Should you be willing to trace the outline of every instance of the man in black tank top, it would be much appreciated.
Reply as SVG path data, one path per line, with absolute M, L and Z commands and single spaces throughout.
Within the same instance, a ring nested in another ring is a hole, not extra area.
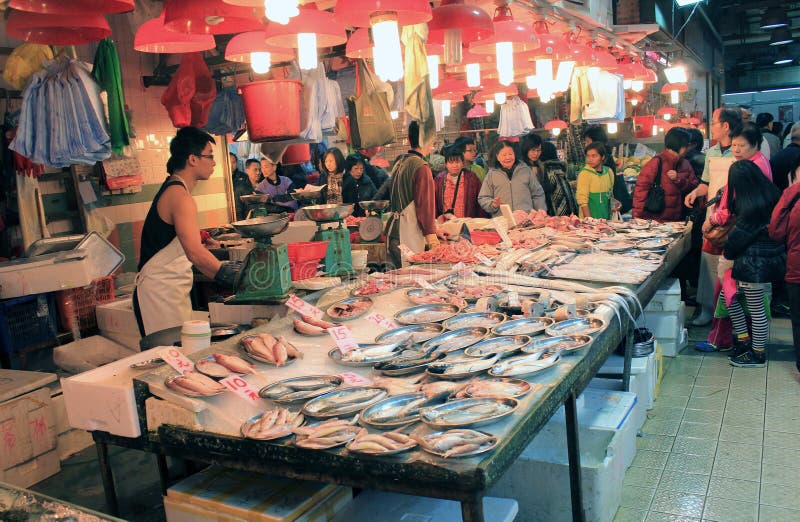
M 145 335 L 163 329 L 179 325 L 191 315 L 191 306 L 188 295 L 193 278 L 191 266 L 222 284 L 233 288 L 238 264 L 220 261 L 202 245 L 197 218 L 197 206 L 190 193 L 199 181 L 209 179 L 214 171 L 215 163 L 213 151 L 214 137 L 194 127 L 186 127 L 179 130 L 170 145 L 171 156 L 167 164 L 169 175 L 154 198 L 143 225 L 137 286 L 134 296 L 134 309 L 141 334 Z

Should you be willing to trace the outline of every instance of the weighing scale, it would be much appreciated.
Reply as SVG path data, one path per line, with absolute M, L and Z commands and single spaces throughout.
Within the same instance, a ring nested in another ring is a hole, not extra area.
M 246 256 L 234 286 L 236 293 L 226 303 L 256 302 L 286 297 L 292 287 L 288 253 L 286 244 L 272 244 L 272 236 L 282 233 L 289 226 L 289 216 L 285 214 L 275 214 L 233 222 L 232 226 L 244 236 L 255 239 L 255 246 Z
M 383 221 L 382 216 L 385 210 L 389 205 L 389 200 L 370 200 L 358 202 L 361 208 L 365 210 L 367 214 L 365 218 L 359 225 L 359 236 L 363 242 L 379 242 L 383 232 Z
M 352 264 L 352 258 L 349 229 L 343 226 L 344 219 L 351 215 L 354 209 L 354 204 L 327 204 L 325 205 L 315 205 L 304 207 L 305 214 L 311 220 L 317 222 L 317 231 L 314 237 L 313 241 L 327 241 L 328 245 L 326 255 L 324 259 L 325 271 L 329 276 L 348 276 L 355 273 Z M 338 228 L 323 228 L 323 224 L 338 222 Z

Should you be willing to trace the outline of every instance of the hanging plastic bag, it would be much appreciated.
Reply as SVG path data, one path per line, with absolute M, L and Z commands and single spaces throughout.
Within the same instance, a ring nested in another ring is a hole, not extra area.
M 46 45 L 35 44 L 31 43 L 24 43 L 12 51 L 5 64 L 3 72 L 3 79 L 15 89 L 19 90 L 23 89 L 32 75 L 43 68 L 43 62 L 47 60 L 52 60 L 54 56 L 50 47 Z
M 210 109 L 216 95 L 216 88 L 209 69 L 200 53 L 186 53 L 182 59 L 178 69 L 161 98 L 161 103 L 166 108 L 173 125 L 177 128 L 192 126 L 203 127 L 207 122 Z
M 350 121 L 350 134 L 353 147 L 357 149 L 383 145 L 394 142 L 395 136 L 387 96 L 385 91 L 377 89 L 378 81 L 374 73 L 369 69 L 364 60 L 358 59 L 356 66 L 356 95 L 348 99 L 348 109 Z
M 245 121 L 244 109 L 242 99 L 235 87 L 229 87 L 220 91 L 217 95 L 211 107 L 206 125 L 205 124 L 204 130 L 212 134 L 221 135 L 234 133 L 242 127 Z

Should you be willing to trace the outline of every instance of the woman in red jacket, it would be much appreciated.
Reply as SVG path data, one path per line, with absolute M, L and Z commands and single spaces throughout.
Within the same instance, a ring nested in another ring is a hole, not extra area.
M 800 182 L 788 187 L 783 193 L 773 211 L 768 229 L 770 237 L 777 242 L 786 243 L 787 258 L 785 279 L 790 308 L 790 315 L 797 368 L 800 372 L 800 205 L 797 204 L 800 199 Z M 789 172 L 794 174 L 800 166 L 800 157 Z
M 464 153 L 460 146 L 453 145 L 442 150 L 445 160 L 446 169 L 435 177 L 435 192 L 436 214 L 442 219 L 487 217 L 478 203 L 477 197 L 481 187 L 481 183 L 475 173 L 464 167 Z
M 632 215 L 637 218 L 652 219 L 660 221 L 678 221 L 682 219 L 684 197 L 697 186 L 699 182 L 690 163 L 683 158 L 689 147 L 690 135 L 685 129 L 674 127 L 668 131 L 665 137 L 665 149 L 647 163 L 642 169 L 638 177 L 634 191 Z M 647 196 L 657 177 L 659 168 L 661 172 L 660 185 L 664 190 L 665 196 L 665 208 L 660 214 L 654 214 L 644 209 Z

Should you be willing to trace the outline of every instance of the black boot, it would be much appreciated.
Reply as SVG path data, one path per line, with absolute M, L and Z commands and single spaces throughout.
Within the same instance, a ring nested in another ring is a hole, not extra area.
M 752 343 L 750 339 L 743 341 L 736 339 L 735 338 L 731 352 L 728 358 L 733 359 L 751 350 Z

